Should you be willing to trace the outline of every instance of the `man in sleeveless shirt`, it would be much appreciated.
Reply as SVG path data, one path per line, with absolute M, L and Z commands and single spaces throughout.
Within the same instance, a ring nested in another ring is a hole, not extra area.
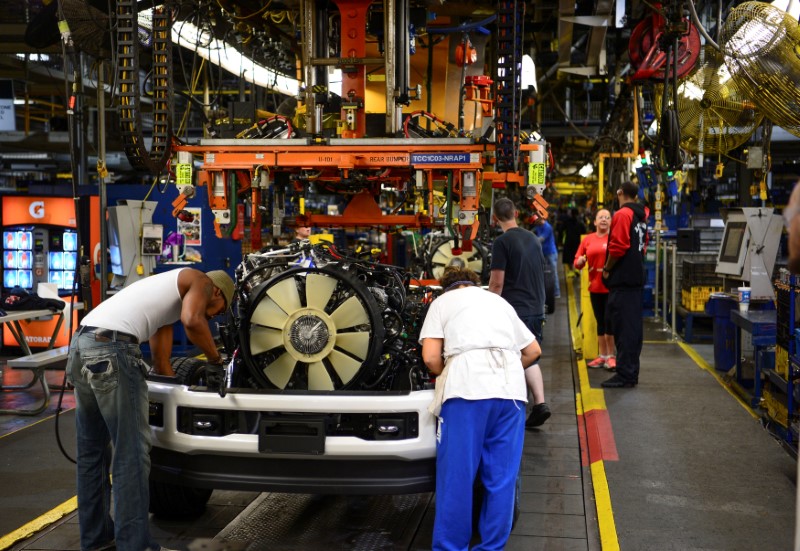
M 114 547 L 119 551 L 167 551 L 152 538 L 149 528 L 149 482 L 151 435 L 148 419 L 147 366 L 142 359 L 139 343 L 149 340 L 155 371 L 162 375 L 174 375 L 170 363 L 173 324 L 181 320 L 189 340 L 203 352 L 210 363 L 223 363 L 208 325 L 209 320 L 229 308 L 234 292 L 234 284 L 229 275 L 220 270 L 205 273 L 191 268 L 183 268 L 151 276 L 136 282 L 101 303 L 85 317 L 72 339 L 67 367 L 70 380 L 75 387 L 77 447 L 77 489 L 81 550 L 86 551 Z M 111 492 L 109 472 L 113 472 L 114 519 L 110 517 Z

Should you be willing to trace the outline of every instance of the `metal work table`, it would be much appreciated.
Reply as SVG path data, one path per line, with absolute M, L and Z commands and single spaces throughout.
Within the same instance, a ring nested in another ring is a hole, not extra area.
M 736 383 L 743 389 L 752 386 L 751 406 L 756 407 L 760 404 L 762 387 L 762 353 L 765 349 L 776 345 L 777 323 L 777 312 L 773 310 L 760 310 L 744 312 L 737 310 L 732 310 L 730 314 L 732 323 L 739 329 L 735 332 L 736 366 Z M 745 379 L 742 374 L 741 339 L 740 330 L 751 333 L 754 357 L 754 375 L 752 381 Z
M 50 400 L 50 389 L 46 380 L 44 371 L 47 366 L 62 360 L 67 356 L 68 346 L 53 349 L 56 338 L 63 325 L 65 315 L 64 310 L 54 311 L 46 309 L 7 312 L 6 316 L 0 316 L 0 329 L 6 324 L 23 352 L 23 356 L 17 359 L 9 360 L 8 365 L 16 369 L 30 369 L 33 375 L 32 380 L 26 384 L 8 386 L 2 385 L 2 375 L 0 375 L 0 390 L 11 392 L 27 390 L 35 386 L 37 382 L 42 386 L 44 397 L 41 404 L 31 409 L 22 408 L 14 409 L 0 409 L 0 414 L 37 415 L 46 409 Z M 57 321 L 45 351 L 33 354 L 27 342 L 20 321 L 51 317 L 57 315 Z M 76 303 L 71 306 L 74 311 L 83 309 L 83 303 Z

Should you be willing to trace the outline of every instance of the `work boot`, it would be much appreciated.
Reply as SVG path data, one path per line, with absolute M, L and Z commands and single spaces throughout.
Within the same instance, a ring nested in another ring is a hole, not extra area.
M 526 428 L 534 428 L 540 426 L 552 415 L 549 407 L 544 401 L 543 403 L 534 405 L 530 414 L 525 424 Z
M 617 374 L 614 375 L 614 376 L 607 380 L 601 383 L 602 388 L 631 388 L 635 387 L 637 383 L 628 381 L 624 379 Z

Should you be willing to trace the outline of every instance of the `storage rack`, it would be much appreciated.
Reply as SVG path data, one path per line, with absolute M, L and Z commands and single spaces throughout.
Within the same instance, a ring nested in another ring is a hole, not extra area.
M 764 404 L 768 418 L 778 424 L 777 431 L 788 445 L 796 452 L 798 439 L 798 417 L 797 406 L 798 398 L 796 394 L 797 381 L 800 376 L 800 352 L 797 341 L 800 335 L 795 319 L 797 311 L 797 303 L 800 296 L 800 277 L 790 274 L 782 269 L 780 276 L 774 282 L 777 316 L 776 339 L 775 368 L 765 370 L 770 389 L 765 393 Z

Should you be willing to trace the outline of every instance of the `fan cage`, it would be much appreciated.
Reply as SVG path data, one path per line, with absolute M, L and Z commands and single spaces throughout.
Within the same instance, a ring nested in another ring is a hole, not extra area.
M 745 143 L 761 122 L 763 115 L 756 107 L 755 103 L 742 93 L 719 52 L 711 46 L 705 46 L 696 65 L 690 73 L 679 81 L 677 89 L 678 95 L 676 104 L 681 136 L 681 147 L 693 153 L 713 154 L 726 153 Z M 663 94 L 663 85 L 656 85 L 654 89 L 656 115 L 660 121 Z
M 750 98 L 767 117 L 793 135 L 800 137 L 800 60 L 794 47 L 800 42 L 800 29 L 796 20 L 787 13 L 769 4 L 753 1 L 744 3 L 732 9 L 722 29 L 720 42 L 726 63 L 736 84 L 746 97 Z

